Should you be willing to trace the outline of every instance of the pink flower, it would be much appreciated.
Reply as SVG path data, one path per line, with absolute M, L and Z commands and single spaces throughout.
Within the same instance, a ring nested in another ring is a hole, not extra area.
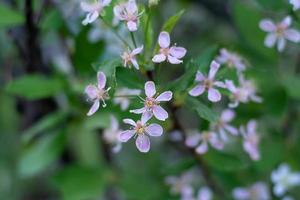
M 122 21 L 126 21 L 127 26 L 129 30 L 130 31 L 132 32 L 137 31 L 138 27 L 138 19 L 140 15 L 138 12 L 138 8 L 136 4 L 135 0 L 130 0 L 126 3 L 123 3 L 115 6 L 114 9 L 114 13 L 117 18 Z
M 212 200 L 213 198 L 212 191 L 209 189 L 211 188 L 209 188 L 205 186 L 205 187 L 200 188 L 198 192 L 198 194 L 196 200 Z
M 154 123 L 149 125 L 148 126 L 147 121 L 150 119 L 149 116 L 143 115 L 140 121 L 135 122 L 131 119 L 124 119 L 123 122 L 132 126 L 132 128 L 128 130 L 121 132 L 119 136 L 119 140 L 122 142 L 126 142 L 134 136 L 137 136 L 136 141 L 136 145 L 139 151 L 143 153 L 149 152 L 150 148 L 150 141 L 148 136 L 157 137 L 161 136 L 163 133 L 163 128 L 159 125 Z
M 91 85 L 93 84 L 88 85 L 85 89 L 85 93 L 87 94 L 89 100 L 94 102 L 91 108 L 87 114 L 89 116 L 93 115 L 99 108 L 100 106 L 100 101 L 104 102 L 103 103 L 103 107 L 107 106 L 106 105 L 104 100 L 109 99 L 108 91 L 111 89 L 109 88 L 105 90 L 106 81 L 106 77 L 104 73 L 100 71 L 100 72 L 97 73 L 97 77 L 98 83 L 97 85 Z
M 213 128 L 217 130 L 217 131 L 220 135 L 223 141 L 228 141 L 228 138 L 227 133 L 229 133 L 234 136 L 237 136 L 238 134 L 238 129 L 233 126 L 229 124 L 234 118 L 235 117 L 235 113 L 233 110 L 227 109 L 221 113 L 221 116 L 217 123 L 213 125 Z
M 267 19 L 262 20 L 259 25 L 262 30 L 268 33 L 267 37 L 265 39 L 265 46 L 270 48 L 274 46 L 277 42 L 277 48 L 280 53 L 284 50 L 286 44 L 286 40 L 297 43 L 300 42 L 300 32 L 294 29 L 289 28 L 292 22 L 292 18 L 290 16 L 286 16 L 280 23 L 276 24 L 271 20 Z
M 214 88 L 215 86 L 223 88 L 225 88 L 225 84 L 224 83 L 219 81 L 215 81 L 215 76 L 220 66 L 217 62 L 213 61 L 212 62 L 210 66 L 210 70 L 209 73 L 207 77 L 203 75 L 200 71 L 197 72 L 195 80 L 197 83 L 197 84 L 193 89 L 189 91 L 189 94 L 192 96 L 198 96 L 204 93 L 206 89 L 207 91 L 208 89 L 208 99 L 212 102 L 217 102 L 221 100 L 221 96 L 220 92 L 216 89 Z
M 181 199 L 187 199 L 188 197 L 192 197 L 194 191 L 193 190 L 192 184 L 194 181 L 194 179 L 197 174 L 194 173 L 194 171 L 188 171 L 186 172 L 185 172 L 178 177 L 176 176 L 167 176 L 165 180 L 166 184 L 170 186 L 170 193 L 173 195 L 178 195 L 178 193 L 181 197 Z
M 225 64 L 229 66 L 227 67 L 234 68 L 235 68 L 239 74 L 240 73 L 243 72 L 246 68 L 246 66 L 242 58 L 238 55 L 234 53 L 228 51 L 228 50 L 224 48 L 220 50 L 220 54 L 216 59 L 217 62 L 221 64 Z
M 256 90 L 257 90 L 255 85 L 253 81 L 249 80 L 246 80 L 242 74 L 239 75 L 239 79 L 240 87 L 242 88 L 246 91 L 249 101 L 254 101 L 252 102 L 260 103 L 262 102 L 262 98 L 258 96 L 257 97 Z
M 294 11 L 299 9 L 300 7 L 300 0 L 289 0 L 289 3 L 293 5 L 293 9 Z
M 235 188 L 232 193 L 235 200 L 269 200 L 270 198 L 270 194 L 268 188 L 266 184 L 262 182 L 258 182 L 247 188 L 241 187 Z
M 145 89 L 146 99 L 142 101 L 144 101 L 144 107 L 140 109 L 133 110 L 129 111 L 136 114 L 141 114 L 149 116 L 150 118 L 154 115 L 158 120 L 164 121 L 168 118 L 168 114 L 160 105 L 161 102 L 166 102 L 171 100 L 173 95 L 171 91 L 167 91 L 162 93 L 159 95 L 157 94 L 156 96 L 156 90 L 154 82 L 150 81 L 149 81 L 145 83 Z
M 172 64 L 179 64 L 183 62 L 182 60 L 179 60 L 184 57 L 186 53 L 186 49 L 182 47 L 178 47 L 174 46 L 170 47 L 170 36 L 168 32 L 161 32 L 159 36 L 158 41 L 160 47 L 159 54 L 155 55 L 152 60 L 153 62 L 158 63 L 164 62 L 166 59 Z
M 104 130 L 103 135 L 103 137 L 107 144 L 113 145 L 112 151 L 115 153 L 119 152 L 121 150 L 122 146 L 122 145 L 118 139 L 119 133 L 123 131 L 119 129 L 119 125 L 117 120 L 112 114 L 110 117 L 111 123 L 110 121 L 110 126 Z
M 257 127 L 256 121 L 252 120 L 250 121 L 249 121 L 246 127 L 246 128 L 242 126 L 240 129 L 241 135 L 242 135 L 244 140 L 243 142 L 243 146 L 244 150 L 248 153 L 252 160 L 259 160 L 260 158 L 260 154 L 258 149 L 259 141 L 260 140 L 259 137 L 256 132 L 256 125 Z
M 136 95 L 140 95 L 141 91 L 142 90 L 137 89 L 121 88 L 122 89 L 117 89 L 115 93 L 115 98 L 113 100 L 114 104 L 119 104 L 120 106 L 123 111 L 127 109 L 128 109 L 129 105 L 130 105 L 130 101 L 129 96 Z
M 196 147 L 196 149 L 195 149 L 198 154 L 203 154 L 207 152 L 208 150 L 208 144 L 209 144 L 214 148 L 218 150 L 222 150 L 224 146 L 223 142 L 220 140 L 217 134 L 211 131 L 205 131 L 200 134 L 198 133 L 190 134 L 186 139 L 185 144 L 190 147 Z
M 130 52 L 131 51 L 124 52 L 122 56 L 121 56 L 124 62 L 124 66 L 127 67 L 128 64 L 132 64 L 138 71 L 139 67 L 138 63 L 136 59 L 136 55 L 140 54 L 143 50 L 143 46 L 142 46 L 140 47 L 139 47 L 135 49 Z
M 81 4 L 80 5 L 82 10 L 88 13 L 82 23 L 84 25 L 85 25 L 89 24 L 93 22 L 97 19 L 104 7 L 109 5 L 111 1 L 112 0 L 99 0 L 93 3 L 81 2 Z

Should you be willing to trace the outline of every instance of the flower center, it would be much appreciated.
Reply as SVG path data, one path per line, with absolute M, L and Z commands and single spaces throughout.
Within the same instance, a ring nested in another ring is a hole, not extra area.
M 153 98 L 151 98 L 147 97 L 145 101 L 145 106 L 149 108 L 151 108 L 156 105 L 158 105 L 158 102 Z
M 276 31 L 277 36 L 282 36 L 285 30 L 285 27 L 278 25 Z
M 204 85 L 206 89 L 208 89 L 212 87 L 213 85 L 213 81 L 209 79 L 205 79 L 204 81 Z
M 162 48 L 161 50 L 160 48 L 160 53 L 166 56 L 170 55 L 169 54 L 169 48 Z
M 126 52 L 124 52 L 122 56 L 121 56 L 123 60 L 127 63 L 131 61 L 132 57 L 132 55 L 130 53 Z
M 144 134 L 145 130 L 145 128 L 141 123 L 139 120 L 137 123 L 137 125 L 135 129 L 137 134 Z
M 202 137 L 204 141 L 208 141 L 211 137 L 211 134 L 208 132 L 204 132 L 203 134 L 202 132 Z

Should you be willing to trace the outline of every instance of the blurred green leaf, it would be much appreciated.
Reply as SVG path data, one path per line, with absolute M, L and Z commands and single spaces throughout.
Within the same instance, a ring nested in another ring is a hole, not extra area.
M 57 111 L 46 116 L 41 119 L 36 123 L 28 129 L 22 133 L 22 138 L 24 142 L 28 142 L 39 134 L 43 132 L 48 131 L 52 128 L 64 122 L 66 117 L 67 117 L 67 112 Z
M 139 73 L 138 71 L 134 69 L 130 69 L 122 67 L 116 69 L 116 77 L 118 86 L 131 88 L 134 89 L 142 89 L 145 81 L 143 77 L 138 74 Z
M 29 177 L 37 174 L 41 172 L 47 168 L 50 164 L 56 160 L 62 151 L 64 146 L 64 135 L 61 131 L 57 133 L 50 133 L 41 138 L 40 138 L 36 141 L 23 149 L 19 163 L 19 172 L 22 177 Z
M 57 78 L 54 78 L 50 79 L 38 74 L 34 74 L 36 75 L 26 75 L 12 81 L 6 86 L 6 91 L 10 93 L 18 96 L 23 97 L 29 100 L 34 100 L 49 97 L 54 95 L 63 90 L 63 84 L 61 80 Z
M 200 117 L 210 122 L 216 122 L 218 119 L 219 118 L 217 113 L 197 99 L 193 97 L 187 97 L 186 100 L 186 106 L 191 109 L 196 110 L 196 111 Z
M 20 14 L 19 12 L 12 9 L 8 7 L 2 3 L 0 5 L 0 12 L 2 16 L 0 19 L 0 28 L 6 28 L 8 27 L 15 26 L 23 24 L 25 20 L 24 21 L 24 17 L 21 12 Z
M 100 168 L 89 168 L 77 166 L 68 166 L 63 169 L 56 174 L 53 179 L 55 185 L 61 190 L 62 194 L 64 200 L 78 200 L 99 199 L 103 192 L 105 186 L 106 180 L 105 173 L 106 171 Z
M 265 9 L 280 10 L 286 9 L 287 1 L 283 0 L 255 0 Z
M 289 96 L 298 100 L 300 100 L 300 77 L 295 75 L 290 75 L 292 74 L 288 75 L 287 75 L 283 78 L 282 83 L 284 86 L 286 91 Z

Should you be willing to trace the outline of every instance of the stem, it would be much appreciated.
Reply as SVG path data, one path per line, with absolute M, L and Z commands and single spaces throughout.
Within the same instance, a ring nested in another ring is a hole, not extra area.
M 134 32 L 130 32 L 130 35 L 135 48 L 137 48 L 137 46 L 134 34 L 132 33 Z
M 130 45 L 126 42 L 127 41 L 122 38 L 122 37 L 116 30 L 112 25 L 105 21 L 103 17 L 100 17 L 104 24 L 109 28 L 110 28 L 115 35 L 125 46 L 129 47 L 129 49 L 131 49 Z

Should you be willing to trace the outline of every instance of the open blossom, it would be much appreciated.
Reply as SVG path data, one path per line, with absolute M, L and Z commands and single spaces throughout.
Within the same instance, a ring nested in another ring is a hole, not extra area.
M 128 2 L 119 4 L 114 7 L 114 13 L 117 19 L 122 20 L 120 21 L 125 21 L 129 30 L 130 31 L 132 32 L 137 31 L 138 27 L 138 19 L 140 15 L 138 12 L 138 8 L 136 3 L 135 0 L 129 0 Z
M 179 64 L 183 62 L 181 59 L 185 56 L 186 52 L 187 52 L 185 48 L 181 47 L 173 46 L 170 47 L 170 42 L 171 44 L 170 37 L 170 36 L 168 32 L 162 31 L 159 36 L 158 41 L 160 47 L 159 54 L 155 55 L 152 59 L 153 62 L 155 63 L 159 63 L 163 62 L 167 60 L 172 64 Z
M 216 124 L 214 124 L 212 128 L 216 130 L 220 135 L 223 141 L 227 141 L 228 139 L 227 133 L 229 133 L 232 135 L 237 136 L 238 134 L 238 129 L 233 126 L 229 124 L 234 118 L 235 117 L 235 113 L 233 110 L 227 109 L 221 113 L 221 114 L 220 118 Z
M 113 146 L 112 150 L 115 154 L 116 153 L 120 151 L 122 147 L 121 143 L 118 139 L 119 134 L 122 132 L 119 128 L 119 125 L 117 120 L 112 114 L 110 117 L 110 126 L 104 130 L 103 135 L 103 139 L 104 137 L 105 142 Z
M 115 93 L 115 98 L 113 100 L 114 104 L 116 104 L 120 105 L 121 109 L 121 110 L 125 111 L 124 110 L 128 109 L 128 108 L 130 104 L 130 100 L 128 96 L 139 95 L 140 95 L 141 91 L 142 90 L 137 89 L 121 88 L 119 89 L 117 89 Z
M 298 10 L 300 7 L 300 0 L 289 0 L 289 3 L 293 5 L 293 10 Z
M 85 93 L 87 94 L 89 100 L 93 102 L 93 104 L 88 113 L 86 114 L 89 116 L 93 115 L 99 108 L 100 106 L 100 101 L 102 101 L 104 107 L 106 106 L 105 101 L 107 99 L 109 99 L 108 90 L 109 92 L 110 88 L 106 89 L 105 90 L 106 81 L 106 77 L 104 73 L 100 71 L 100 72 L 97 73 L 97 85 L 91 85 L 93 84 L 88 85 L 85 89 Z
M 195 80 L 197 83 L 197 84 L 193 89 L 189 91 L 189 94 L 192 96 L 198 96 L 202 94 L 207 90 L 208 90 L 208 99 L 212 102 L 217 102 L 221 100 L 221 93 L 214 87 L 218 87 L 225 88 L 225 84 L 223 82 L 217 81 L 214 80 L 217 72 L 219 70 L 220 64 L 214 61 L 212 61 L 209 72 L 208 76 L 203 75 L 200 71 L 197 72 Z
M 166 91 L 162 93 L 159 95 L 157 94 L 156 89 L 154 82 L 150 81 L 149 81 L 145 83 L 145 89 L 146 99 L 142 100 L 144 101 L 144 107 L 139 109 L 129 111 L 136 114 L 141 114 L 149 116 L 150 118 L 154 115 L 158 120 L 164 121 L 168 118 L 168 114 L 166 110 L 163 109 L 160 105 L 161 102 L 166 102 L 171 100 L 173 95 L 171 91 Z
M 241 134 L 243 137 L 243 146 L 244 150 L 248 153 L 252 160 L 259 160 L 260 158 L 260 154 L 258 148 L 260 138 L 259 137 L 256 131 L 257 126 L 256 121 L 252 120 L 250 120 L 247 124 L 246 128 L 242 126 L 240 129 Z
M 289 165 L 285 164 L 281 164 L 278 169 L 273 171 L 271 175 L 271 179 L 274 185 L 273 190 L 275 195 L 279 197 L 285 194 L 286 192 L 286 191 L 295 186 L 299 186 L 300 184 L 300 173 L 298 172 L 292 172 L 289 166 Z
M 231 68 L 235 68 L 239 74 L 240 73 L 243 72 L 246 68 L 246 66 L 242 58 L 238 55 L 234 53 L 228 51 L 228 50 L 224 48 L 220 50 L 220 54 L 216 59 L 217 62 L 221 64 L 225 64 L 229 67 Z
M 93 3 L 81 2 L 80 6 L 83 11 L 87 12 L 86 18 L 83 20 L 82 24 L 85 25 L 89 24 L 93 22 L 98 18 L 102 11 L 104 7 L 109 5 L 111 1 L 112 0 L 97 0 L 97 1 Z
M 132 64 L 137 70 L 139 69 L 139 65 L 136 59 L 136 56 L 142 52 L 143 50 L 143 46 L 142 46 L 140 47 L 139 47 L 131 51 L 132 52 L 128 51 L 124 52 L 121 56 L 121 58 L 122 58 L 124 62 L 124 66 L 126 67 L 129 65 L 127 64 Z
M 208 144 L 209 144 L 214 148 L 218 150 L 222 150 L 224 146 L 224 144 L 219 138 L 217 134 L 211 131 L 205 131 L 201 133 L 202 134 L 198 133 L 190 134 L 186 139 L 185 144 L 191 148 L 196 147 L 195 151 L 199 154 L 203 154 L 207 152 L 208 150 Z
M 270 48 L 274 46 L 277 42 L 277 48 L 279 52 L 283 51 L 285 47 L 286 43 L 286 40 L 297 43 L 300 42 L 300 32 L 294 29 L 288 27 L 290 26 L 292 22 L 292 18 L 290 16 L 286 16 L 280 23 L 276 24 L 271 20 L 269 19 L 265 19 L 261 21 L 259 25 L 262 30 L 269 33 L 265 39 L 265 46 Z
M 256 88 L 252 81 L 248 80 L 245 80 L 241 74 L 239 77 L 240 86 L 238 87 L 236 87 L 232 80 L 226 80 L 225 82 L 227 89 L 231 92 L 231 96 L 230 97 L 232 101 L 229 105 L 229 107 L 234 108 L 238 106 L 240 102 L 241 103 L 247 103 L 250 101 L 256 102 L 257 103 L 261 103 L 262 101 L 261 97 L 257 96 L 256 93 Z
M 147 153 L 150 149 L 150 141 L 148 136 L 157 137 L 161 136 L 163 133 L 163 129 L 160 125 L 155 123 L 147 125 L 147 121 L 150 119 L 149 116 L 143 115 L 141 119 L 141 120 L 136 122 L 131 119 L 124 119 L 123 122 L 132 126 L 132 128 L 128 130 L 121 132 L 119 136 L 119 140 L 122 142 L 126 142 L 134 136 L 136 136 L 136 146 L 140 152 Z
M 239 187 L 234 189 L 232 194 L 234 199 L 237 200 L 269 200 L 270 198 L 270 194 L 268 188 L 266 184 L 262 182 L 258 182 L 249 187 L 243 188 L 245 187 Z

